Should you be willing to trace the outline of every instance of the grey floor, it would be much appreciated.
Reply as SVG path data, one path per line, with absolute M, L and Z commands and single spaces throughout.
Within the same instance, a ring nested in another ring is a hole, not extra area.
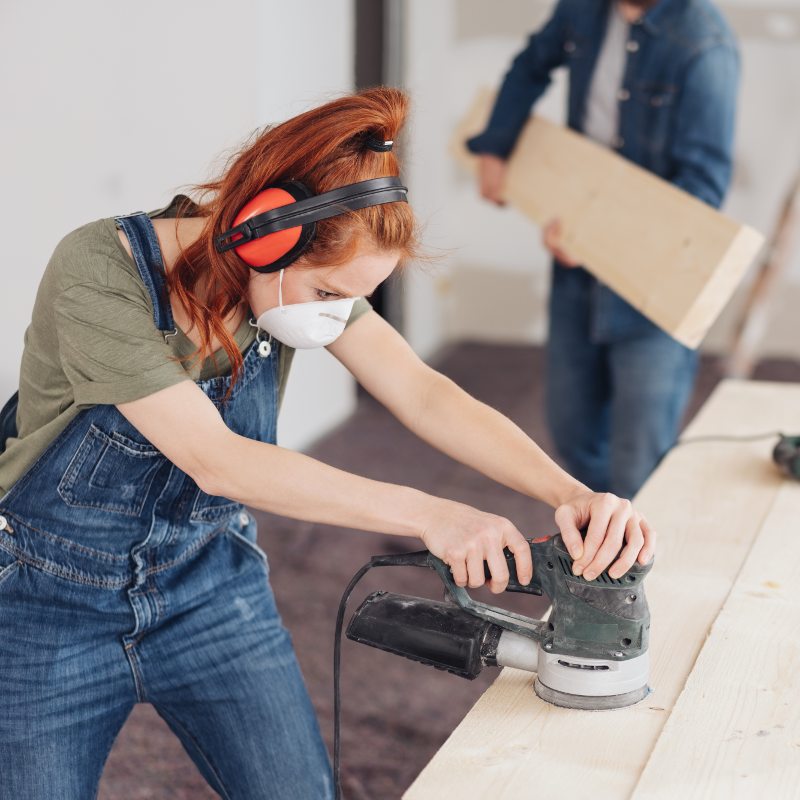
M 398 798 L 498 673 L 488 668 L 474 683 L 345 640 L 343 651 L 343 780 L 348 800 Z M 272 582 L 285 624 L 289 627 L 326 740 L 332 753 L 332 661 L 334 625 L 339 598 L 351 575 L 374 554 L 420 547 L 416 541 L 299 523 L 258 512 L 260 542 L 270 558 Z M 431 449 L 410 434 L 369 397 L 364 396 L 354 417 L 312 448 L 312 455 L 326 462 L 377 479 L 406 484 L 508 516 L 527 535 L 555 532 L 551 509 L 493 483 Z M 101 785 L 101 800 L 200 800 L 215 798 L 166 726 L 149 706 L 137 706 L 114 745 Z M 539 348 L 462 343 L 443 354 L 436 365 L 475 396 L 504 412 L 552 453 L 542 409 L 542 353 Z M 378 588 L 438 598 L 442 591 L 434 575 L 413 569 L 373 570 L 360 584 L 349 604 L 352 611 L 366 594 Z M 719 364 L 713 359 L 704 359 L 687 419 L 691 417 L 719 380 Z M 754 377 L 765 380 L 800 381 L 800 363 L 789 361 L 761 362 Z M 542 609 L 539 601 L 510 596 L 506 606 L 533 616 Z

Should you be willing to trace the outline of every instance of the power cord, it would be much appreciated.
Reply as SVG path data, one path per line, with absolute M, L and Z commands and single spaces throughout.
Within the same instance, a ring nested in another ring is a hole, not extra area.
M 375 564 L 371 561 L 361 567 L 353 577 L 342 595 L 338 609 L 335 633 L 334 654 L 334 778 L 336 800 L 342 800 L 342 791 L 340 781 L 340 687 L 341 637 L 346 605 L 349 598 L 356 585 L 361 579 Z
M 785 435 L 779 431 L 772 431 L 772 432 L 740 436 L 736 435 L 706 435 L 677 440 L 672 449 L 688 444 L 723 441 L 724 442 L 741 442 L 754 441 L 772 438 L 780 438 Z
M 767 433 L 746 435 L 741 436 L 731 435 L 711 435 L 692 437 L 680 440 L 674 445 L 672 449 L 685 445 L 706 442 L 743 442 L 756 441 L 771 438 L 778 438 L 772 453 L 772 459 L 776 466 L 787 476 L 795 480 L 800 480 L 800 436 L 787 435 L 779 431 L 775 431 Z
M 373 567 L 386 566 L 406 566 L 429 567 L 429 550 L 416 551 L 374 556 L 356 572 L 344 591 L 339 604 L 335 632 L 334 655 L 334 779 L 336 800 L 341 800 L 342 794 L 340 779 L 340 720 L 341 714 L 340 691 L 340 671 L 342 631 L 346 605 L 353 590 L 362 577 Z

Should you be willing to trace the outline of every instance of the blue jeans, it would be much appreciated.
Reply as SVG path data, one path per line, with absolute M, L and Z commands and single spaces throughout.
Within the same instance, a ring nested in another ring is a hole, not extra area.
M 595 491 L 610 491 L 622 497 L 632 498 L 676 439 L 682 416 L 690 397 L 697 368 L 697 353 L 680 344 L 629 307 L 626 316 L 616 316 L 611 326 L 603 308 L 608 290 L 583 271 L 554 267 L 546 369 L 546 407 L 548 423 L 557 448 L 571 474 Z
M 86 800 L 95 796 L 103 767 L 115 738 L 136 702 L 150 702 L 177 736 L 206 780 L 222 798 L 308 800 L 333 797 L 330 763 L 287 630 L 281 621 L 269 583 L 267 557 L 255 545 L 256 525 L 248 514 L 217 532 L 189 558 L 155 564 L 146 582 L 136 591 L 126 589 L 124 560 L 92 570 L 94 558 L 74 550 L 69 571 L 51 559 L 31 557 L 30 549 L 18 544 L 19 529 L 0 531 L 0 797 L 16 800 Z
M 288 633 L 282 624 L 270 586 L 267 556 L 257 545 L 255 521 L 238 501 L 208 494 L 153 445 L 112 405 L 93 405 L 81 410 L 0 500 L 0 798 L 18 800 L 87 800 L 95 797 L 103 766 L 115 737 L 136 702 L 150 702 L 170 726 L 210 785 L 226 800 L 329 800 L 334 796 L 331 766 Z M 255 440 L 274 443 L 277 420 L 279 345 L 262 358 L 254 341 L 244 353 L 241 374 L 234 385 L 230 374 L 196 382 L 232 431 Z M 154 329 L 168 336 L 175 325 L 162 283 L 160 247 L 149 217 L 140 214 L 119 218 L 152 303 Z M 7 438 L 16 435 L 16 409 L 26 398 L 15 395 L 0 413 L 0 458 Z

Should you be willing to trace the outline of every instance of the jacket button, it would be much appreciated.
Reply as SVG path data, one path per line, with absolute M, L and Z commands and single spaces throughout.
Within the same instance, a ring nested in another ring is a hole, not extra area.
M 576 46 L 575 42 L 571 41 L 566 41 L 564 44 L 564 49 L 567 53 L 571 53 L 575 51 L 576 50 Z
M 239 516 L 239 522 L 242 527 L 246 527 L 249 523 L 250 519 L 248 514 L 245 512 L 241 512 Z
M 630 91 L 622 87 L 617 94 L 617 99 L 622 102 L 624 102 L 630 99 Z
M 626 45 L 627 51 L 631 53 L 635 53 L 639 50 L 640 44 L 634 40 L 629 40 Z
M 11 529 L 6 518 L 4 516 L 0 515 L 0 531 L 7 530 L 11 533 Z
M 624 146 L 625 142 L 624 138 L 621 136 L 616 136 L 613 142 L 613 147 L 620 150 Z

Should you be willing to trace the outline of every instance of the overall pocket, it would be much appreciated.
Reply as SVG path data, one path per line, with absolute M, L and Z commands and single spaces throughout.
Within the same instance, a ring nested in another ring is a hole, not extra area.
M 194 501 L 190 517 L 190 521 L 199 522 L 216 522 L 226 517 L 230 517 L 241 509 L 241 504 L 222 496 L 211 496 L 198 488 Z
M 266 553 L 257 543 L 257 525 L 255 519 L 246 511 L 242 509 L 237 520 L 225 529 L 234 543 L 248 553 L 256 557 L 268 575 L 270 570 L 268 557 Z
M 130 516 L 137 516 L 141 513 L 153 480 L 158 469 L 166 460 L 162 453 L 153 445 L 135 441 L 117 432 L 107 434 L 92 423 L 68 465 L 58 486 L 58 493 L 68 506 L 94 508 Z

